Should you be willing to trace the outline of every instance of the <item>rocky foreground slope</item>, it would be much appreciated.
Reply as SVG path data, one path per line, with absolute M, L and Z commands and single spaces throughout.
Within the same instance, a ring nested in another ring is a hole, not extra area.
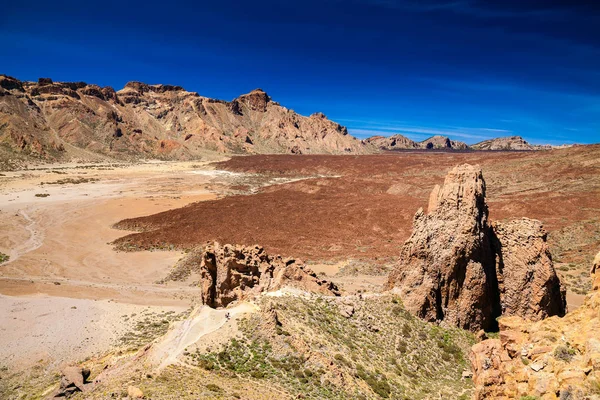
M 496 318 L 502 315 L 518 315 L 535 321 L 554 315 L 563 316 L 566 311 L 565 292 L 554 269 L 546 240 L 546 233 L 539 221 L 524 218 L 503 223 L 490 224 L 485 196 L 486 187 L 480 166 L 465 164 L 450 170 L 442 187 L 436 185 L 431 194 L 427 214 L 420 208 L 415 215 L 413 232 L 402 248 L 398 264 L 389 277 L 387 288 L 397 290 L 409 311 L 430 322 L 438 321 L 472 331 L 480 330 L 493 331 L 497 329 Z
M 25 82 L 0 74 L 0 159 L 38 158 L 47 160 L 77 158 L 86 159 L 109 157 L 124 159 L 146 158 L 187 159 L 195 158 L 207 151 L 226 153 L 364 153 L 368 151 L 367 146 L 349 135 L 346 128 L 329 120 L 321 112 L 305 117 L 274 102 L 264 91 L 257 89 L 228 102 L 204 97 L 178 86 L 166 85 L 150 85 L 138 82 L 130 82 L 121 90 L 79 82 L 54 82 L 50 79 L 40 78 L 38 82 Z
M 592 270 L 594 289 L 587 297 L 583 305 L 563 318 L 554 317 L 534 323 L 515 316 L 501 318 L 499 339 L 489 339 L 473 346 L 470 358 L 474 374 L 473 379 L 476 389 L 474 398 L 478 400 L 491 398 L 498 399 L 538 398 L 543 400 L 566 399 L 600 399 L 600 252 L 596 257 Z

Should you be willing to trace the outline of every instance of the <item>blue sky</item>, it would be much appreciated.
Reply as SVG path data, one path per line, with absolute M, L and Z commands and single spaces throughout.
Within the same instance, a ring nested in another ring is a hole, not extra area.
M 507 0 L 501 1 L 448 0 L 405 0 L 205 1 L 134 2 L 34 1 L 5 3 L 0 24 L 0 72 L 25 80 L 34 80 L 42 76 L 64 81 L 83 81 L 121 88 L 128 81 L 177 84 L 206 96 L 229 100 L 260 86 L 278 102 L 305 115 L 319 110 L 346 127 L 357 137 L 399 133 L 419 141 L 437 133 L 470 143 L 497 136 L 520 135 L 534 143 L 600 143 L 600 1 Z

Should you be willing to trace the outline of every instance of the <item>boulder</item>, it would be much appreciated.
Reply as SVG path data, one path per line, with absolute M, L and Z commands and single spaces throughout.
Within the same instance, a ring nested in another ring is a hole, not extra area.
M 131 399 L 140 399 L 144 397 L 142 390 L 137 387 L 133 386 L 129 386 L 127 391 L 128 393 L 128 397 Z
M 91 387 L 91 383 L 86 382 L 90 375 L 90 369 L 73 366 L 69 366 L 63 369 L 59 389 L 55 396 L 56 397 L 68 397 L 78 392 L 86 392 Z

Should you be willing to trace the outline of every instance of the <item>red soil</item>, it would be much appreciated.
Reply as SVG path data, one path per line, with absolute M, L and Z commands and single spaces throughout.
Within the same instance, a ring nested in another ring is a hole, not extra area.
M 130 245 L 143 248 L 160 247 L 171 244 L 181 248 L 189 248 L 212 240 L 238 244 L 261 244 L 270 253 L 321 261 L 351 258 L 370 259 L 383 259 L 396 256 L 404 240 L 409 236 L 415 211 L 420 207 L 426 207 L 429 194 L 434 185 L 442 182 L 447 171 L 456 164 L 467 162 L 481 165 L 487 182 L 491 219 L 497 220 L 525 216 L 542 220 L 551 234 L 584 222 L 600 233 L 600 145 L 559 150 L 519 153 L 484 152 L 452 153 L 406 152 L 378 155 L 350 156 L 316 156 L 268 155 L 237 157 L 219 164 L 216 168 L 280 176 L 340 175 L 336 178 L 319 177 L 288 184 L 271 186 L 254 195 L 233 196 L 197 203 L 151 216 L 124 220 L 117 226 L 143 231 L 120 238 L 115 244 L 124 247 Z M 597 249 L 600 245 L 600 236 L 581 246 Z M 579 250 L 574 242 L 574 252 L 562 254 L 575 257 Z

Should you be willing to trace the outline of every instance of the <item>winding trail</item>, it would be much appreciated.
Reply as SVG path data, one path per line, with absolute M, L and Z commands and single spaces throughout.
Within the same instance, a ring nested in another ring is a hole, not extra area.
M 157 365 L 157 370 L 160 371 L 169 365 L 179 363 L 178 357 L 185 351 L 187 347 L 196 343 L 203 337 L 223 327 L 229 320 L 227 313 L 232 319 L 235 315 L 258 311 L 255 305 L 246 302 L 231 308 L 223 309 L 215 309 L 205 306 L 196 308 L 187 319 L 175 323 L 167 334 L 158 342 L 153 344 L 148 355 L 148 359 L 153 365 Z
M 5 265 L 15 261 L 25 254 L 37 249 L 42 246 L 43 242 L 44 236 L 43 232 L 37 228 L 37 224 L 35 220 L 31 218 L 25 210 L 21 209 L 18 213 L 20 215 L 29 223 L 23 227 L 29 232 L 30 236 L 29 239 L 22 244 L 12 249 L 9 255 L 10 257 L 9 261 L 5 262 Z

